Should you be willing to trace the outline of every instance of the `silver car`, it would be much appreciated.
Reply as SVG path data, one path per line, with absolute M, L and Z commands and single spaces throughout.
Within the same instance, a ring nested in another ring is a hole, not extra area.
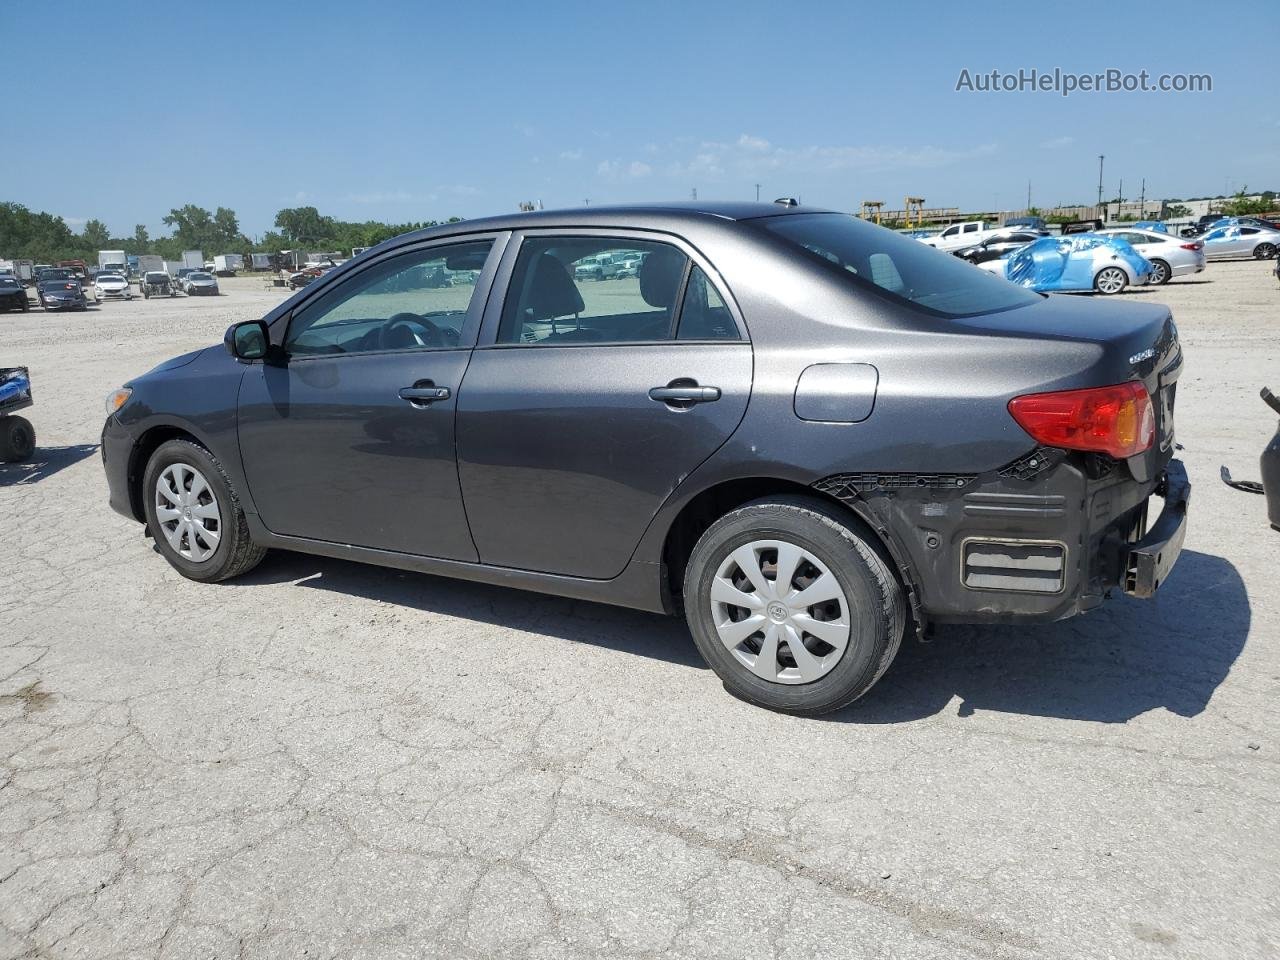
M 1212 229 L 1200 238 L 1204 245 L 1205 257 L 1210 260 L 1231 259 L 1250 257 L 1262 260 L 1275 258 L 1280 247 L 1280 231 L 1249 225 L 1227 225 Z
M 1155 285 L 1164 284 L 1171 278 L 1199 273 L 1205 269 L 1206 260 L 1203 242 L 1199 239 L 1179 237 L 1153 230 L 1129 228 L 1119 228 L 1099 231 L 1100 235 L 1118 237 L 1127 241 L 1153 265 L 1148 284 Z

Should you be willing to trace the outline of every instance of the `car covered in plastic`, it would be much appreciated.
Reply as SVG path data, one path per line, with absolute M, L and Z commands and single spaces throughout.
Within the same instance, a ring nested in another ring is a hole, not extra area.
M 1147 285 L 1152 274 L 1151 264 L 1128 242 L 1116 237 L 1090 233 L 1067 236 L 1052 236 L 1041 238 L 1014 251 L 1007 257 L 981 264 L 980 268 L 996 274 L 1016 284 L 1038 292 L 1070 292 L 1093 291 L 1107 295 L 1117 294 L 1130 286 Z

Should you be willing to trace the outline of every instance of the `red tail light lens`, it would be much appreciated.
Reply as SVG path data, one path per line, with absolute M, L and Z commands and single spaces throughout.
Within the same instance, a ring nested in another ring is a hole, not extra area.
M 1203 243 L 1197 240 L 1196 242 L 1181 244 L 1181 248 L 1186 250 L 1195 251 L 1202 249 Z
M 1105 453 L 1118 459 L 1134 456 L 1148 450 L 1154 441 L 1155 430 L 1153 404 L 1146 388 L 1141 382 L 1131 381 L 1123 384 L 1088 389 L 1024 395 L 1010 400 L 1008 408 L 1015 421 L 1038 442 L 1051 447 Z

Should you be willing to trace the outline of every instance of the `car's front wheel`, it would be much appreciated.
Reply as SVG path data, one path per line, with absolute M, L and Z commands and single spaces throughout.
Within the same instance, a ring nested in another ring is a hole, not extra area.
M 1265 242 L 1258 245 L 1254 250 L 1254 258 L 1261 260 L 1268 260 L 1276 257 L 1277 252 L 1277 248 L 1273 243 Z
M 1122 292 L 1128 284 L 1128 278 L 1124 271 L 1117 267 L 1105 267 L 1096 274 L 1094 284 L 1095 290 L 1105 295 L 1113 295 Z
M 29 458 L 35 450 L 35 432 L 33 426 L 26 418 L 15 415 L 0 416 L 0 462 L 20 462 Z
M 143 494 L 148 527 L 160 552 L 184 577 L 203 582 L 220 581 L 241 575 L 256 566 L 267 552 L 264 548 L 252 542 L 242 508 L 221 464 L 204 448 L 190 441 L 175 439 L 161 445 L 148 462 L 143 478 Z
M 895 575 L 853 519 L 822 503 L 801 496 L 754 501 L 721 517 L 700 538 L 689 559 L 683 588 L 686 617 L 698 650 L 731 693 L 765 708 L 805 715 L 817 715 L 841 708 L 866 693 L 893 661 L 906 627 L 905 598 Z

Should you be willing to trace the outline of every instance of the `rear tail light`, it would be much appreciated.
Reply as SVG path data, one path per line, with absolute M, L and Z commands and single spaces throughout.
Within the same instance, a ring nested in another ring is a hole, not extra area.
M 1146 387 L 1138 380 L 1097 388 L 1024 395 L 1009 401 L 1008 408 L 1015 421 L 1039 443 L 1052 447 L 1103 453 L 1121 459 L 1141 454 L 1152 446 L 1155 433 L 1153 405 Z
M 1185 243 L 1180 245 L 1182 249 L 1193 251 L 1197 251 L 1203 248 L 1203 243 L 1198 241 L 1190 243 Z

